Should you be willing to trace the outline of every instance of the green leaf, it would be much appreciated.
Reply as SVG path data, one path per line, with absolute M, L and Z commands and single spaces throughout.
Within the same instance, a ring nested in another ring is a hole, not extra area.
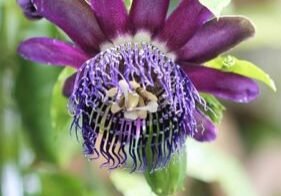
M 25 133 L 33 149 L 36 154 L 37 159 L 46 161 L 51 163 L 56 162 L 59 155 L 56 148 L 53 144 L 53 139 L 51 123 L 50 110 L 52 89 L 57 77 L 60 70 L 58 68 L 33 64 L 23 60 L 18 61 L 19 69 L 16 81 L 15 98 L 20 111 L 24 128 Z
M 254 79 L 258 80 L 264 83 L 268 86 L 275 92 L 277 90 L 274 82 L 267 73 L 266 73 L 261 69 L 252 63 L 244 60 L 240 60 L 232 56 L 228 56 L 224 57 L 220 56 L 212 60 L 207 63 L 206 62 L 206 66 L 213 68 L 222 70 L 228 72 L 230 72 L 238 74 Z
M 220 123 L 223 117 L 223 112 L 225 111 L 225 107 L 220 103 L 218 99 L 217 99 L 213 96 L 208 94 L 202 93 L 200 93 L 200 95 L 204 100 L 206 103 L 206 107 L 200 106 L 199 107 L 201 111 L 209 117 L 212 121 L 216 123 Z
M 72 119 L 67 107 L 68 103 L 68 99 L 62 95 L 62 91 L 65 80 L 77 70 L 67 67 L 61 71 L 61 72 L 54 86 L 53 91 L 51 107 L 50 109 L 52 126 L 54 130 L 54 138 L 55 136 L 54 144 L 60 149 L 60 155 L 58 159 L 58 163 L 63 166 L 68 163 L 76 152 L 80 152 L 80 145 L 77 145 L 73 138 L 69 136 L 70 127 Z
M 63 131 L 67 129 L 65 128 L 69 128 L 69 122 L 71 121 L 71 117 L 69 113 L 67 108 L 68 100 L 67 98 L 63 96 L 62 91 L 65 80 L 74 73 L 75 73 L 75 69 L 74 69 L 67 67 L 61 72 L 53 89 L 52 103 L 51 108 L 51 116 L 52 124 L 53 128 L 57 131 Z
M 205 144 L 193 141 L 194 140 L 188 140 L 187 145 L 188 166 L 187 164 L 188 171 L 187 174 L 191 177 L 207 183 L 218 183 L 223 190 L 225 194 L 229 196 L 240 196 L 242 195 L 253 196 L 257 195 L 254 190 L 247 175 L 245 170 L 241 164 L 233 157 L 225 153 L 220 149 L 211 144 Z
M 72 175 L 66 172 L 57 171 L 55 172 L 43 171 L 39 173 L 41 180 L 41 187 L 42 191 L 40 195 L 45 196 L 55 195 L 62 196 L 74 195 L 87 196 L 92 196 L 99 195 L 98 193 L 89 187 L 87 185 L 80 177 Z
M 220 17 L 222 10 L 226 7 L 231 3 L 231 0 L 199 0 L 201 4 L 202 4 L 208 8 L 216 17 Z

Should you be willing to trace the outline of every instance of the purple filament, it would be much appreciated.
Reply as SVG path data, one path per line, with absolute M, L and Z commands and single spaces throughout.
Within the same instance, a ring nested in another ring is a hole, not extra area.
M 198 103 L 202 103 L 199 95 L 192 83 L 185 73 L 181 70 L 179 65 L 176 64 L 157 48 L 147 43 L 127 43 L 107 50 L 99 54 L 85 63 L 78 72 L 73 93 L 69 102 L 69 108 L 74 117 L 73 124 L 76 131 L 81 131 L 82 135 L 85 154 L 91 159 L 95 159 L 101 156 L 107 161 L 101 165 L 113 169 L 120 167 L 125 167 L 129 168 L 133 171 L 143 171 L 148 170 L 153 171 L 166 166 L 172 155 L 183 148 L 187 136 L 196 132 L 196 121 L 193 113 Z M 114 114 L 110 110 L 110 106 L 117 97 L 111 98 L 106 98 L 106 91 L 114 87 L 120 88 L 119 83 L 120 79 L 129 82 L 134 80 L 140 84 L 142 88 L 147 89 L 158 97 L 158 110 L 154 113 L 149 113 L 146 119 L 138 119 L 134 121 L 125 119 L 122 111 Z

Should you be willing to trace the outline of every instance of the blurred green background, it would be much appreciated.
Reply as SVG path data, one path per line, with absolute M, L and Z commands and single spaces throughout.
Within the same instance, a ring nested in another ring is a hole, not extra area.
M 99 168 L 99 163 L 87 161 L 82 154 L 81 143 L 76 140 L 75 134 L 70 134 L 67 126 L 52 126 L 50 111 L 52 100 L 53 88 L 61 69 L 31 63 L 20 58 L 15 51 L 20 41 L 32 36 L 46 36 L 61 39 L 66 39 L 64 35 L 52 25 L 44 20 L 33 22 L 26 20 L 14 0 L 0 0 L 0 195 L 7 196 L 37 195 L 56 196 L 81 195 L 106 196 L 117 195 L 148 196 L 153 194 L 141 175 L 137 174 L 129 174 L 124 171 L 115 171 L 111 172 Z M 236 0 L 225 10 L 223 14 L 236 14 L 248 16 L 254 23 L 257 29 L 256 37 L 248 41 L 231 51 L 232 55 L 252 61 L 270 74 L 275 81 L 278 90 L 276 94 L 261 84 L 261 96 L 251 104 L 246 105 L 225 103 L 227 110 L 223 121 L 219 126 L 219 135 L 217 140 L 210 144 L 198 144 L 192 141 L 187 142 L 188 163 L 187 168 L 187 175 L 185 188 L 176 195 L 209 196 L 247 196 L 251 195 L 270 196 L 276 196 L 281 195 L 281 95 L 281 65 L 281 0 Z M 66 111 L 66 106 L 59 106 Z

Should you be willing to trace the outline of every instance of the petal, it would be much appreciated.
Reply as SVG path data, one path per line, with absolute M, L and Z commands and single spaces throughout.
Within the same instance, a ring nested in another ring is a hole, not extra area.
M 210 93 L 220 98 L 233 101 L 242 103 L 246 103 L 251 101 L 255 99 L 259 94 L 259 88 L 256 82 L 251 79 L 235 74 L 227 72 L 223 72 L 218 70 L 205 67 L 201 66 L 196 66 L 186 64 L 182 67 L 197 89 L 199 91 L 203 92 Z
M 167 20 L 164 26 L 160 33 L 155 37 L 162 41 L 166 42 L 169 49 L 171 50 L 175 50 L 183 46 L 194 34 L 201 26 L 205 22 L 209 19 L 212 15 L 208 9 L 201 4 L 200 4 L 198 0 L 183 0 L 180 4 Z
M 178 58 L 182 61 L 194 62 L 199 63 L 205 62 L 214 58 L 221 53 L 226 51 L 230 49 L 244 40 L 254 35 L 255 30 L 253 25 L 248 19 L 241 17 L 223 17 L 218 20 L 214 19 L 206 23 L 192 38 L 186 45 L 177 52 Z
M 83 0 L 33 0 L 39 14 L 43 16 L 58 26 L 75 42 L 84 50 L 91 54 L 93 52 L 99 50 L 99 44 L 105 40 L 105 37 L 99 26 L 95 17 L 89 5 Z
M 70 97 L 74 89 L 75 82 L 77 74 L 78 73 L 74 73 L 74 74 L 67 78 L 64 83 L 63 88 L 63 95 L 68 98 L 69 97 Z
M 24 14 L 27 18 L 32 20 L 41 19 L 42 17 L 37 11 L 32 2 L 32 0 L 17 0 L 18 5 L 20 6 Z
M 108 38 L 113 39 L 117 37 L 119 35 L 126 33 L 127 29 L 128 16 L 126 8 L 124 3 L 123 0 L 91 0 L 91 5 L 95 15 L 96 16 L 101 27 L 104 32 L 108 37 Z
M 130 25 L 133 31 L 135 32 L 138 30 L 147 30 L 153 34 L 155 32 L 161 28 L 165 21 L 165 19 L 169 5 L 170 0 L 134 0 L 132 4 L 131 10 L 130 13 Z
M 197 124 L 197 131 L 190 136 L 198 141 L 203 142 L 212 141 L 216 139 L 217 134 L 217 130 L 215 126 L 208 117 L 203 114 L 199 111 L 198 110 L 194 112 L 194 113 Z
M 26 59 L 37 62 L 62 66 L 66 65 L 71 66 L 75 68 L 79 68 L 88 58 L 86 54 L 80 49 L 72 45 L 58 40 L 46 38 L 31 38 L 21 43 L 17 50 L 19 54 Z

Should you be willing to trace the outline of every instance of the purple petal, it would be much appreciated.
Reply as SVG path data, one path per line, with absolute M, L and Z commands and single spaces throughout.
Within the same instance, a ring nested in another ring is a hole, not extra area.
M 241 17 L 223 17 L 218 20 L 214 19 L 206 23 L 192 38 L 186 45 L 177 52 L 179 60 L 184 61 L 202 63 L 212 59 L 219 55 L 219 54 L 228 50 L 236 45 L 242 41 L 254 35 L 255 30 L 253 25 L 248 19 Z
M 169 5 L 170 0 L 134 0 L 131 8 L 130 15 L 130 24 L 133 31 L 135 32 L 138 30 L 147 30 L 153 34 L 153 33 L 157 31 L 161 28 L 165 21 L 165 19 Z
M 38 12 L 38 13 L 57 25 L 78 45 L 84 50 L 91 54 L 99 50 L 99 44 L 105 40 L 105 37 L 101 30 L 93 13 L 90 7 L 85 0 L 33 0 Z
M 96 16 L 101 27 L 103 31 L 107 36 L 108 38 L 113 39 L 117 37 L 119 35 L 126 33 L 127 29 L 128 16 L 126 8 L 124 3 L 123 0 L 91 0 L 91 5 L 95 15 Z
M 77 73 L 74 73 L 74 74 L 67 78 L 64 83 L 63 90 L 63 95 L 68 98 L 69 97 L 70 97 L 74 89 L 75 80 L 76 80 Z
M 251 79 L 244 77 L 240 75 L 227 72 L 223 72 L 218 70 L 201 66 L 197 66 L 186 64 L 182 64 L 182 67 L 197 89 L 199 91 L 203 92 L 210 93 L 220 98 L 233 101 L 242 103 L 246 103 L 251 101 L 255 99 L 259 94 L 259 88 L 256 82 Z
M 26 59 L 37 62 L 62 66 L 66 65 L 71 66 L 75 68 L 79 68 L 88 58 L 86 54 L 80 49 L 72 45 L 58 40 L 46 38 L 31 38 L 21 43 L 18 49 L 18 53 Z
M 212 15 L 209 10 L 200 4 L 198 0 L 182 0 L 180 4 L 167 20 L 164 27 L 156 38 L 160 39 L 162 41 L 166 42 L 169 49 L 171 50 L 175 50 L 183 46 L 194 34 L 201 26 L 205 22 L 209 19 Z
M 37 11 L 32 2 L 32 0 L 17 0 L 18 5 L 20 6 L 24 14 L 27 18 L 32 20 L 41 19 L 42 17 Z
M 192 138 L 196 139 L 197 141 L 204 142 L 212 141 L 216 139 L 217 134 L 217 130 L 215 126 L 208 117 L 198 110 L 194 112 L 197 124 L 197 129 L 195 133 L 193 133 Z

